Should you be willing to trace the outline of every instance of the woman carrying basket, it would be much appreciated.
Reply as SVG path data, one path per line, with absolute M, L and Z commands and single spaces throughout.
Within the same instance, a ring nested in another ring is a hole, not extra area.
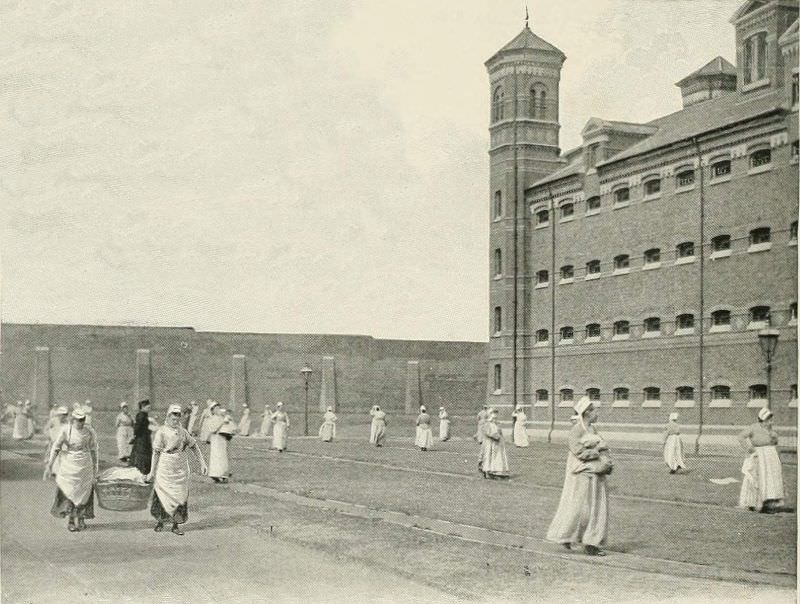
M 45 481 L 52 476 L 54 460 L 59 456 L 60 464 L 56 480 L 57 489 L 54 503 L 50 512 L 57 517 L 69 517 L 67 528 L 72 533 L 86 528 L 85 520 L 94 518 L 93 508 L 95 475 L 98 471 L 99 454 L 96 436 L 93 429 L 85 424 L 86 414 L 79 409 L 72 412 L 72 421 L 68 426 L 64 426 L 53 444 L 44 473 Z
M 188 493 L 190 470 L 187 449 L 192 449 L 200 462 L 201 472 L 204 476 L 208 469 L 204 458 L 197 442 L 181 424 L 182 411 L 180 405 L 173 404 L 169 406 L 164 426 L 160 427 L 156 433 L 152 445 L 153 449 L 151 465 L 152 469 L 146 478 L 147 482 L 155 481 L 150 514 L 156 519 L 155 532 L 162 532 L 165 522 L 172 522 L 171 532 L 177 535 L 185 534 L 178 526 L 188 520 Z

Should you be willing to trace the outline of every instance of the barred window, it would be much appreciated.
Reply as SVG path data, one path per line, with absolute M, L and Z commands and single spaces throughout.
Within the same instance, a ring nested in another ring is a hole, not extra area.
M 574 330 L 572 326 L 565 326 L 560 329 L 560 341 L 570 341 L 574 339 Z
M 599 210 L 601 207 L 601 200 L 599 196 L 595 196 L 589 198 L 586 202 L 586 211 L 592 211 Z
M 586 337 L 589 338 L 601 338 L 601 328 L 600 324 L 596 323 L 592 323 L 587 325 L 585 329 Z
M 771 238 L 770 227 L 761 227 L 756 229 L 751 230 L 749 237 L 750 245 L 755 245 L 770 242 Z
M 601 396 L 600 389 L 596 388 L 586 388 L 586 396 L 592 401 L 600 401 Z
M 655 387 L 645 387 L 644 390 L 644 401 L 660 401 L 661 396 L 659 388 Z
M 568 388 L 560 389 L 560 397 L 562 402 L 573 401 L 574 397 L 573 390 Z
M 560 215 L 562 219 L 569 218 L 573 217 L 574 213 L 574 203 L 565 203 L 560 206 Z
M 711 400 L 730 400 L 730 388 L 727 386 L 720 385 L 716 385 L 711 387 Z
M 630 197 L 630 192 L 628 187 L 623 187 L 614 191 L 614 203 L 623 203 L 629 201 Z
M 651 196 L 657 194 L 661 191 L 661 179 L 653 179 L 648 181 L 644 183 L 645 196 Z
M 644 328 L 646 333 L 660 333 L 661 329 L 659 317 L 650 317 L 644 320 Z
M 614 258 L 614 269 L 617 270 L 628 268 L 630 263 L 628 255 L 619 255 Z
M 711 313 L 711 323 L 712 327 L 730 326 L 731 322 L 730 310 L 718 310 Z
M 625 320 L 621 320 L 614 323 L 613 330 L 614 336 L 624 336 L 630 334 L 630 322 Z
M 625 401 L 629 400 L 629 388 L 619 387 L 613 390 L 614 401 Z
M 693 329 L 695 324 L 695 319 L 693 314 L 685 314 L 677 315 L 676 322 L 678 329 Z
M 545 402 L 549 400 L 549 391 L 545 389 L 540 389 L 536 390 L 536 400 L 540 402 Z
M 677 188 L 686 187 L 693 185 L 695 181 L 695 172 L 692 168 L 681 172 L 676 176 L 676 184 Z
M 498 306 L 494 308 L 494 332 L 499 334 L 502 330 L 502 307 Z
M 711 178 L 712 180 L 726 176 L 731 174 L 731 161 L 726 159 L 726 160 L 717 161 L 717 162 L 711 165 Z
M 592 275 L 601 273 L 601 265 L 600 260 L 592 260 L 586 263 L 586 273 Z
M 767 386 L 763 384 L 754 384 L 749 387 L 749 394 L 750 400 L 763 400 L 767 399 Z
M 574 267 L 571 265 L 566 265 L 561 267 L 561 280 L 574 279 Z
M 695 253 L 694 248 L 694 242 L 684 242 L 676 246 L 676 254 L 678 258 L 684 258 L 693 257 Z
M 680 401 L 694 401 L 695 396 L 694 393 L 694 388 L 690 386 L 681 386 L 676 389 L 676 399 Z
M 644 254 L 644 261 L 645 265 L 654 264 L 660 262 L 660 248 L 653 248 L 648 250 Z
M 752 168 L 763 166 L 771 163 L 771 150 L 767 148 L 768 149 L 760 149 L 753 152 L 750 156 L 749 160 L 751 169 Z

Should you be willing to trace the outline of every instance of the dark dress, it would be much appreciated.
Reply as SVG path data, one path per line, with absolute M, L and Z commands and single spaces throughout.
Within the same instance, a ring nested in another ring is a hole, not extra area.
M 134 426 L 134 436 L 132 449 L 130 457 L 130 465 L 137 468 L 143 474 L 148 474 L 151 468 L 152 454 L 152 445 L 148 414 L 146 411 L 139 411 L 136 416 Z

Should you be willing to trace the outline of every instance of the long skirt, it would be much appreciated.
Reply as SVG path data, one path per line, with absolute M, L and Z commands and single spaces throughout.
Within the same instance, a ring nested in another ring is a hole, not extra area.
M 288 441 L 287 426 L 285 422 L 276 422 L 273 427 L 273 433 L 272 448 L 281 451 L 286 450 Z
M 479 421 L 476 434 L 474 436 L 475 440 L 480 444 L 484 442 L 485 437 L 484 426 L 486 421 Z
M 324 422 L 320 428 L 319 433 L 320 439 L 324 442 L 331 442 L 335 437 L 336 425 L 332 422 Z
M 240 421 L 238 427 L 238 431 L 241 436 L 249 436 L 250 432 L 251 421 L 249 417 L 245 418 L 243 417 Z
M 129 458 L 131 454 L 132 446 L 130 442 L 133 437 L 133 428 L 129 426 L 118 426 L 116 433 L 116 439 L 118 454 L 118 458 L 121 459 Z
M 266 438 L 270 436 L 272 432 L 273 426 L 273 421 L 269 416 L 264 418 L 262 422 L 260 431 L 262 436 Z
M 439 440 L 443 442 L 449 440 L 450 436 L 450 419 L 441 419 L 439 425 Z
M 515 422 L 513 430 L 513 441 L 516 447 L 529 447 L 529 440 L 526 427 L 525 422 L 519 420 Z
M 497 441 L 486 436 L 481 448 L 481 458 L 479 463 L 479 467 L 482 472 L 492 476 L 509 476 L 509 470 L 508 459 L 506 451 L 505 444 L 502 437 Z
M 431 447 L 433 443 L 433 438 L 432 431 L 429 425 L 425 425 L 421 426 L 417 426 L 415 442 L 415 446 L 427 449 Z
M 81 518 L 93 518 L 94 463 L 89 452 L 85 451 L 65 451 L 60 454 L 61 459 L 58 473 L 56 477 L 57 492 L 51 512 L 54 516 L 61 517 L 72 515 Z
M 762 446 L 756 448 L 754 452 L 746 458 L 742 467 L 743 480 L 740 492 L 739 505 L 746 508 L 753 508 L 759 511 L 763 508 L 763 504 L 769 500 L 777 505 L 782 505 L 785 494 L 782 476 L 782 470 L 778 453 L 775 446 Z
M 27 416 L 19 412 L 15 417 L 12 437 L 17 440 L 29 439 L 33 437 L 34 432 L 33 423 Z
M 129 460 L 129 465 L 137 468 L 141 473 L 146 475 L 150 472 L 152 459 L 152 444 L 151 440 L 152 436 L 150 432 L 135 438 L 133 444 Z
M 569 543 L 588 545 L 598 547 L 606 543 L 609 511 L 605 476 L 584 472 L 576 474 L 570 471 L 568 467 L 560 500 L 556 514 L 552 521 L 547 534 L 546 540 L 562 544 Z
M 229 478 L 228 440 L 224 436 L 216 433 L 210 435 L 211 444 L 209 456 L 208 475 L 213 478 Z
M 151 514 L 156 520 L 163 521 L 170 520 L 175 523 L 184 523 L 188 518 L 188 497 L 190 472 L 187 455 L 185 451 L 173 453 L 162 453 L 159 460 L 154 481 L 154 489 L 151 507 Z
M 374 438 L 369 441 L 373 443 L 377 446 L 383 446 L 386 438 L 386 425 L 384 421 L 381 420 L 373 421 L 374 433 Z
M 668 435 L 664 445 L 663 456 L 665 462 L 671 471 L 676 471 L 680 468 L 687 468 L 683 456 L 683 449 L 682 442 L 680 435 L 674 434 Z
M 372 444 L 376 444 L 376 437 L 378 424 L 378 420 L 374 419 L 373 419 L 371 423 L 369 442 Z

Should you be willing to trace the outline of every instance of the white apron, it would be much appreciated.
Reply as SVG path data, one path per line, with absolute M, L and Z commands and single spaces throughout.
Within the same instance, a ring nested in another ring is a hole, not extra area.
M 60 464 L 56 478 L 56 485 L 75 506 L 81 506 L 87 503 L 93 490 L 94 474 L 94 464 L 90 451 L 96 446 L 93 434 L 87 429 L 80 430 L 70 425 L 64 427 L 53 447 L 61 449 L 63 445 L 65 450 L 60 453 Z
M 188 500 L 190 469 L 187 450 L 195 441 L 183 428 L 175 429 L 165 426 L 156 433 L 153 444 L 153 450 L 161 450 L 154 480 L 154 489 L 163 508 L 169 515 L 173 515 L 179 506 L 184 505 Z

